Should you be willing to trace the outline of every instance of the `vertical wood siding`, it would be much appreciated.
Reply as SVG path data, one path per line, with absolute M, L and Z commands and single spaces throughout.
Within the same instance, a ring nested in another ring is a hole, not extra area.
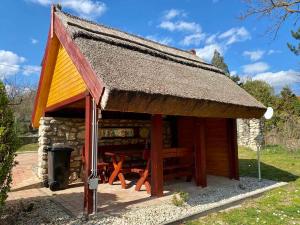
M 55 66 L 49 94 L 46 107 L 49 107 L 68 99 L 81 93 L 86 90 L 86 86 L 81 76 L 70 58 L 64 48 L 60 45 Z
M 229 176 L 229 161 L 228 146 L 227 123 L 227 119 L 206 119 L 205 128 L 206 126 L 206 155 L 207 173 L 212 175 L 225 176 Z

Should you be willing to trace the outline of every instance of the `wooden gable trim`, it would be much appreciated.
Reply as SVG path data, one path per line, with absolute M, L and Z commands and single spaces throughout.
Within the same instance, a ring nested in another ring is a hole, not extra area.
M 103 92 L 104 87 L 103 82 L 99 79 L 89 63 L 76 44 L 72 39 L 64 26 L 58 17 L 54 17 L 54 31 L 63 47 L 64 47 L 69 56 L 73 62 L 78 71 L 81 75 L 83 79 L 86 84 L 88 89 L 92 96 L 96 101 L 98 103 L 99 103 Z
M 51 79 L 52 81 L 52 76 L 54 69 L 58 51 L 59 47 L 59 41 L 55 34 L 51 39 L 51 30 L 52 28 L 50 26 L 44 57 L 42 61 L 42 66 L 40 78 L 38 86 L 37 94 L 35 98 L 34 107 L 32 115 L 32 123 L 33 127 L 37 128 L 39 125 L 39 120 L 42 115 L 43 117 L 45 106 L 46 108 L 48 94 L 49 94 Z
M 46 113 L 55 111 L 61 109 L 67 105 L 71 104 L 72 103 L 76 102 L 80 100 L 85 99 L 85 97 L 90 93 L 87 91 L 85 91 L 72 97 L 55 104 L 51 106 L 47 107 L 46 106 L 45 113 Z
M 101 82 L 92 68 L 70 36 L 66 30 L 62 23 L 56 15 L 55 17 L 55 10 L 53 6 L 51 9 L 51 20 L 45 52 L 44 57 L 42 63 L 42 68 L 38 87 L 37 94 L 35 100 L 34 107 L 32 115 L 32 125 L 37 128 L 39 125 L 39 121 L 40 117 L 44 115 L 45 110 L 52 110 L 57 107 L 58 109 L 62 106 L 60 102 L 59 105 L 55 105 L 46 109 L 47 99 L 49 91 L 58 51 L 60 43 L 64 47 L 75 66 L 78 71 L 82 77 L 89 91 L 98 104 L 99 103 L 103 92 L 104 86 L 102 82 Z M 70 99 L 62 102 L 63 103 L 69 103 Z

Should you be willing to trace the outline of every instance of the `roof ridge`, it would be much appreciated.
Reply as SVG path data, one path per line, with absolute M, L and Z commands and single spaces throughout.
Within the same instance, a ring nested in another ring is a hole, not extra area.
M 201 58 L 198 60 L 193 59 L 163 51 L 147 45 L 123 38 L 120 37 L 112 34 L 109 34 L 91 29 L 81 26 L 75 23 L 67 21 L 68 25 L 75 26 L 86 31 L 94 33 L 98 33 L 102 35 L 109 36 L 114 36 L 113 38 L 123 39 L 130 42 L 149 48 L 156 50 L 154 51 L 159 51 L 165 54 L 168 54 L 177 57 L 204 65 L 203 68 L 206 68 L 205 66 L 208 66 L 213 68 L 207 68 L 208 69 L 219 73 L 224 74 L 224 72 L 218 68 L 209 63 L 207 63 L 201 60 Z M 99 23 L 79 17 L 63 11 L 58 11 L 65 15 L 74 19 L 75 19 L 89 23 L 93 25 L 98 26 L 125 34 L 144 41 L 148 42 L 178 51 L 179 51 L 185 54 L 192 54 L 187 51 L 171 46 L 170 46 L 156 42 L 152 40 L 133 34 L 111 27 L 107 26 L 103 24 Z
M 101 23 L 96 22 L 83 18 L 76 16 L 64 11 L 58 11 L 72 18 L 80 20 L 94 25 L 103 27 L 107 29 L 109 29 L 126 34 L 145 41 L 151 42 L 158 45 L 169 48 L 186 53 L 188 54 L 189 52 L 185 50 L 172 46 L 171 46 L 154 41 L 143 37 L 136 34 L 130 33 L 116 28 L 105 25 Z M 211 65 L 211 64 L 203 62 L 201 59 L 202 58 L 199 58 L 199 62 L 206 64 Z M 190 54 L 192 54 L 191 52 Z
M 176 58 L 182 58 L 186 59 L 186 58 L 171 54 L 167 53 L 163 54 L 156 53 L 158 52 L 162 52 L 160 50 L 151 48 L 152 47 L 150 45 L 149 48 L 153 50 L 145 49 L 143 49 L 135 46 L 135 47 L 129 44 L 117 42 L 110 39 L 110 40 L 103 38 L 99 37 L 99 35 L 91 34 L 81 31 L 76 31 L 78 32 L 74 33 L 72 38 L 74 39 L 78 38 L 82 38 L 94 40 L 99 40 L 110 44 L 119 46 L 135 51 L 141 52 L 145 54 L 154 55 L 157 57 L 171 61 L 185 65 L 189 66 L 203 69 L 209 71 L 211 71 L 224 75 L 224 72 L 217 68 L 213 67 L 207 67 L 203 65 L 200 65 L 203 63 L 196 61 L 187 59 L 186 61 L 177 59 L 176 61 Z M 125 41 L 129 41 L 127 40 L 125 39 Z M 148 46 L 144 47 L 148 48 Z M 109 35 L 106 36 L 110 37 Z

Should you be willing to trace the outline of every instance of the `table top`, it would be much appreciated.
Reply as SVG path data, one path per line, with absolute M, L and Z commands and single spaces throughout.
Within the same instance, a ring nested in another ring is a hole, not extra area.
M 141 150 L 128 150 L 112 151 L 108 151 L 104 152 L 105 155 L 110 156 L 130 156 L 128 157 L 133 156 L 139 156 L 143 155 L 144 150 L 140 149 Z

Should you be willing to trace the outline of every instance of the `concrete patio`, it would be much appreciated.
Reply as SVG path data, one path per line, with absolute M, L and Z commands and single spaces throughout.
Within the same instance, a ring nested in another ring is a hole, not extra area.
M 165 185 L 164 197 L 158 198 L 150 197 L 145 190 L 138 192 L 134 191 L 134 186 L 127 181 L 129 188 L 124 190 L 117 182 L 115 185 L 103 184 L 98 185 L 98 210 L 103 218 L 109 218 L 109 222 L 113 224 L 124 223 L 139 223 L 146 224 L 150 221 L 149 223 L 166 223 L 166 222 L 180 219 L 218 207 L 236 202 L 246 198 L 255 196 L 263 192 L 285 184 L 267 180 L 259 182 L 254 178 L 246 178 L 242 177 L 240 181 L 235 181 L 220 177 L 212 176 L 208 176 L 208 187 L 204 188 L 197 187 L 192 183 L 178 180 Z M 13 169 L 13 182 L 12 191 L 9 193 L 8 204 L 12 203 L 21 199 L 32 200 L 37 200 L 50 199 L 58 205 L 64 211 L 71 216 L 76 217 L 82 215 L 83 203 L 83 183 L 77 183 L 71 184 L 68 189 L 52 192 L 49 189 L 41 187 L 39 181 L 35 175 L 35 168 L 37 153 L 26 153 L 17 156 L 18 165 Z M 178 207 L 173 205 L 171 200 L 173 195 L 176 191 L 183 191 L 189 193 L 190 198 L 183 207 Z M 155 221 L 152 220 L 156 216 Z M 137 220 L 137 216 L 141 218 Z

